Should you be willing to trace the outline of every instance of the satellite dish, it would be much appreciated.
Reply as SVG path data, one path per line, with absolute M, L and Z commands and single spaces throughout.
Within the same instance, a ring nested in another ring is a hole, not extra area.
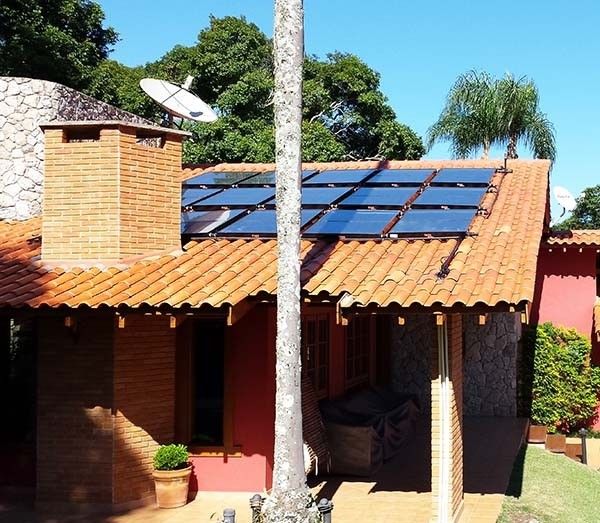
M 166 110 L 171 117 L 176 116 L 184 119 L 202 122 L 213 122 L 218 118 L 212 108 L 191 92 L 187 90 L 191 85 L 194 77 L 188 76 L 185 82 L 181 87 L 164 80 L 149 78 L 145 78 L 140 81 L 140 86 L 144 92 Z
M 561 186 L 554 186 L 553 193 L 555 198 L 560 206 L 563 207 L 563 211 L 560 217 L 564 216 L 565 212 L 570 212 L 574 210 L 576 206 L 576 201 L 572 194 L 565 188 Z

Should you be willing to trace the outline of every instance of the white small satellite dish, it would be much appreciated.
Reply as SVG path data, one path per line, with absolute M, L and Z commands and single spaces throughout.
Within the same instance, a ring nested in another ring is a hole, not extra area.
M 188 76 L 183 86 L 178 86 L 164 80 L 149 78 L 145 78 L 140 81 L 140 86 L 144 91 L 150 97 L 165 109 L 170 114 L 185 119 L 202 122 L 213 122 L 218 118 L 212 108 L 191 92 L 187 90 L 193 81 L 193 77 Z
M 565 188 L 561 186 L 554 186 L 553 193 L 555 198 L 560 206 L 563 207 L 563 211 L 561 217 L 566 213 L 564 212 L 570 212 L 574 210 L 576 206 L 576 201 L 573 195 Z

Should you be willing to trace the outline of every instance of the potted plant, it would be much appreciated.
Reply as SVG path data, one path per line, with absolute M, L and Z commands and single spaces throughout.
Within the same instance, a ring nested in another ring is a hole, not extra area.
M 181 444 L 170 444 L 160 446 L 154 457 L 154 466 L 153 477 L 154 479 L 157 503 L 160 508 L 174 508 L 186 505 L 188 497 L 189 483 L 192 467 L 189 461 L 189 454 L 186 446 Z

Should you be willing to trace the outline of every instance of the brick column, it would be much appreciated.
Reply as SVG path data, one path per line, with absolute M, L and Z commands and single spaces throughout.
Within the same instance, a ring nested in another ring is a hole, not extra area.
M 151 474 L 153 469 L 152 461 L 159 444 L 173 442 L 175 425 L 175 373 L 176 351 L 175 347 L 176 329 L 169 327 L 169 318 L 165 316 L 130 315 L 126 319 L 124 328 L 115 328 L 114 371 L 114 397 L 115 419 L 113 467 L 113 504 L 141 501 L 154 496 L 154 486 Z
M 41 505 L 70 504 L 76 503 L 91 504 L 108 504 L 112 502 L 112 476 L 113 418 L 111 411 L 113 402 L 113 317 L 97 315 L 78 318 L 77 323 L 69 328 L 64 325 L 64 317 L 48 317 L 39 319 L 38 386 L 37 430 L 37 503 Z
M 64 317 L 42 318 L 40 322 L 40 344 L 38 370 L 38 425 L 37 500 L 42 506 L 69 504 L 108 505 L 143 501 L 154 496 L 152 474 L 152 459 L 159 444 L 173 442 L 175 407 L 175 329 L 171 329 L 167 316 L 133 315 L 126 317 L 124 328 L 118 328 L 115 316 L 96 314 L 77 317 L 72 327 L 65 327 Z
M 432 401 L 431 415 L 432 467 L 431 475 L 432 487 L 432 521 L 436 522 L 459 521 L 463 508 L 463 431 L 462 408 L 462 319 L 460 315 L 455 314 L 437 318 L 438 345 L 432 348 L 431 367 L 431 379 Z

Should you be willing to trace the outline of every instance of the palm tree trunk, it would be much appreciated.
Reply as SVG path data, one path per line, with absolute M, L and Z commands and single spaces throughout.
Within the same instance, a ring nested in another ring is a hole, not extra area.
M 483 144 L 483 150 L 482 159 L 483 159 L 487 160 L 489 157 L 490 148 L 490 144 L 486 139 Z
M 510 134 L 507 146 L 506 157 L 509 159 L 516 159 L 518 158 L 517 147 L 517 139 L 515 135 L 514 134 Z
M 304 471 L 301 396 L 300 311 L 300 246 L 302 70 L 304 56 L 303 39 L 303 0 L 275 0 L 274 60 L 275 70 L 275 89 L 274 102 L 277 176 L 276 183 L 276 198 L 278 253 L 277 324 L 276 349 L 276 406 L 273 486 L 271 494 L 264 507 L 265 521 L 273 523 L 296 523 L 313 521 L 318 514 L 310 496 Z

